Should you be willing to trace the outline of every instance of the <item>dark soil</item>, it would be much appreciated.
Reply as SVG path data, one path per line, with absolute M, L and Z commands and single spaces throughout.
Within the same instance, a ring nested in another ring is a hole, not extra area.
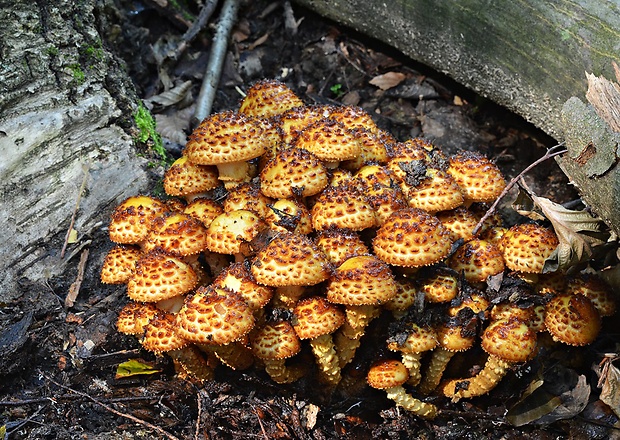
M 98 272 L 104 256 L 111 246 L 103 226 L 93 241 L 83 283 L 75 305 L 67 310 L 63 301 L 76 274 L 50 280 L 46 289 L 26 286 L 18 302 L 0 305 L 0 426 L 4 425 L 10 439 L 121 439 L 144 438 L 221 439 L 237 438 L 364 439 L 380 438 L 425 439 L 603 439 L 619 435 L 608 427 L 618 421 L 598 398 L 597 377 L 591 369 L 606 352 L 614 352 L 614 333 L 606 326 L 596 344 L 581 349 L 555 348 L 510 374 L 490 395 L 454 404 L 441 397 L 428 398 L 442 409 L 438 419 L 426 422 L 394 406 L 382 393 L 362 386 L 367 363 L 384 352 L 368 338 L 348 374 L 362 380 L 345 392 L 330 396 L 310 378 L 291 385 L 277 386 L 262 371 L 251 369 L 241 373 L 218 367 L 216 380 L 202 384 L 176 375 L 171 361 L 142 350 L 136 339 L 115 332 L 116 313 L 126 302 L 124 288 L 104 286 L 98 282 Z M 284 1 L 250 1 L 242 8 L 217 96 L 214 111 L 236 108 L 241 98 L 237 88 L 245 91 L 254 80 L 273 77 L 286 83 L 308 103 L 343 103 L 361 106 L 373 116 L 378 124 L 402 140 L 417 136 L 425 137 L 449 154 L 461 149 L 479 150 L 497 162 L 510 179 L 547 151 L 556 142 L 509 112 L 463 88 L 443 76 L 366 37 L 325 20 L 304 9 L 293 7 L 297 28 L 286 27 Z M 113 15 L 118 32 L 105 44 L 123 58 L 142 98 L 148 98 L 164 91 L 155 56 L 164 44 L 171 48 L 185 29 L 183 20 L 154 2 L 119 3 Z M 174 67 L 165 67 L 167 79 L 177 84 L 191 80 L 193 97 L 197 95 L 207 60 L 212 29 L 205 30 Z M 554 162 L 548 160 L 524 177 L 535 193 L 563 204 L 578 197 Z M 513 426 L 505 415 L 519 402 L 528 388 L 542 379 L 545 383 L 536 399 L 521 401 L 522 411 L 539 411 L 540 415 L 521 427 Z M 115 379 L 117 364 L 134 358 L 158 367 L 161 373 Z M 403 83 L 384 91 L 369 83 L 375 76 L 389 72 L 404 73 Z M 185 122 L 172 124 L 171 131 L 181 132 L 191 113 L 179 105 L 157 109 L 162 115 L 177 116 Z M 477 350 L 454 363 L 462 374 L 480 361 Z M 545 403 L 572 410 L 571 416 L 553 418 Z M 170 136 L 166 143 L 171 155 L 178 155 L 183 143 Z M 153 193 L 159 195 L 163 167 L 155 167 Z M 385 324 L 379 319 L 369 333 L 381 333 Z M 575 410 L 575 402 L 590 402 L 584 411 Z M 579 375 L 584 377 L 587 390 L 576 386 Z M 501 212 L 514 221 L 514 215 L 506 208 Z M 138 423 L 136 419 L 147 422 L 161 430 Z

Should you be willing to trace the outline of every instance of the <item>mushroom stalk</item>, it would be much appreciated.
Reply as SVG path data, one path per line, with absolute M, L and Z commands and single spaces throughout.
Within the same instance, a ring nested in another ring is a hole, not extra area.
M 437 409 L 435 405 L 423 402 L 407 393 L 405 389 L 401 386 L 396 386 L 391 388 L 386 389 L 387 397 L 406 410 L 414 413 L 420 417 L 427 419 L 433 419 L 437 414 Z
M 445 396 L 451 398 L 455 403 L 462 398 L 469 398 L 484 395 L 493 389 L 502 379 L 512 364 L 492 355 L 490 355 L 483 369 L 477 375 L 467 379 L 455 379 L 448 381 L 442 385 L 442 391 Z
M 338 356 L 336 352 L 331 334 L 326 334 L 317 337 L 310 340 L 310 344 L 322 376 L 326 383 L 335 386 L 341 381 L 341 370 Z
M 425 375 L 423 377 L 418 388 L 419 392 L 424 395 L 427 395 L 436 389 L 450 360 L 454 356 L 455 352 L 450 351 L 440 347 L 438 347 L 433 353 Z

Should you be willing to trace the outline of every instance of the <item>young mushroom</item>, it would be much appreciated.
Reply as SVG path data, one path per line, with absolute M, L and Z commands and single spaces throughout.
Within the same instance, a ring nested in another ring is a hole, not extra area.
M 552 297 L 545 307 L 544 321 L 546 330 L 551 334 L 553 340 L 574 346 L 583 346 L 591 343 L 596 339 L 601 328 L 601 318 L 599 312 L 591 301 L 585 295 L 577 295 L 569 293 L 562 293 Z
M 431 419 L 437 415 L 437 409 L 435 405 L 429 403 L 423 402 L 407 393 L 403 386 L 409 378 L 408 370 L 402 362 L 395 360 L 385 360 L 374 363 L 367 374 L 367 381 L 370 386 L 377 389 L 385 390 L 388 398 L 394 401 L 399 406 L 409 411 L 422 418 Z
M 285 84 L 276 80 L 260 80 L 255 83 L 247 90 L 246 95 L 240 104 L 239 113 L 250 116 L 270 118 L 293 108 L 300 107 L 304 105 L 302 100 Z
M 291 368 L 286 365 L 286 359 L 290 358 L 300 352 L 301 348 L 301 342 L 290 322 L 286 321 L 281 321 L 273 323 L 267 323 L 251 335 L 251 346 L 253 354 L 263 361 L 266 371 L 273 381 L 280 384 L 293 382 L 297 380 L 301 377 L 302 370 L 298 368 Z
M 512 365 L 530 360 L 536 352 L 536 333 L 524 322 L 513 318 L 493 322 L 483 331 L 481 343 L 483 348 L 489 355 L 484 367 L 476 376 L 465 379 L 453 379 L 442 385 L 442 390 L 445 396 L 450 398 L 454 401 L 464 398 L 479 396 L 487 393 L 497 386 L 508 370 Z
M 421 374 L 420 369 L 421 365 L 420 361 L 423 353 L 434 349 L 437 345 L 437 337 L 433 328 L 427 325 L 420 325 L 412 323 L 407 326 L 407 332 L 406 339 L 394 338 L 390 338 L 387 345 L 389 350 L 401 352 L 402 358 L 402 362 L 407 368 L 409 375 L 408 384 L 415 386 L 421 381 Z
M 166 171 L 164 175 L 164 190 L 168 195 L 182 197 L 189 201 L 201 196 L 215 188 L 220 184 L 216 167 L 212 166 L 194 164 L 185 156 L 181 156 Z
M 121 244 L 133 244 L 142 245 L 146 238 L 150 229 L 152 220 L 157 216 L 169 210 L 166 204 L 159 200 L 148 196 L 133 196 L 128 198 L 116 207 L 112 215 L 108 228 L 111 241 Z
M 136 263 L 143 254 L 141 250 L 135 247 L 128 245 L 117 245 L 110 250 L 105 256 L 100 273 L 101 282 L 105 284 L 122 284 L 127 282 L 135 269 Z
M 487 158 L 479 153 L 471 151 L 464 151 L 450 157 L 449 166 L 447 171 L 454 179 L 465 195 L 465 205 L 468 206 L 474 202 L 493 202 L 499 196 L 506 186 L 506 182 L 501 172 L 497 166 Z

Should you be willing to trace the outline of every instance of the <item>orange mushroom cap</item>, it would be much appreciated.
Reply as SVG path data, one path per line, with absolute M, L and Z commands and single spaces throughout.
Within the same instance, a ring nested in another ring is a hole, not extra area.
M 499 196 L 506 186 L 505 180 L 501 172 L 496 165 L 484 156 L 478 153 L 470 151 L 465 151 L 451 157 L 448 172 L 463 191 L 467 200 L 471 202 L 492 202 Z
M 482 335 L 481 343 L 483 348 L 486 352 L 507 362 L 524 362 L 532 358 L 536 352 L 536 332 L 531 329 L 526 323 L 516 319 L 493 321 L 485 330 Z
M 112 214 L 109 226 L 109 235 L 111 240 L 116 243 L 127 244 L 138 244 L 145 240 L 150 228 L 152 220 L 157 216 L 168 210 L 166 204 L 159 200 L 148 196 L 133 196 L 128 198 L 116 207 Z
M 463 273 L 466 280 L 471 283 L 477 283 L 486 281 L 488 277 L 496 275 L 504 271 L 504 263 L 501 252 L 494 244 L 483 240 L 473 239 L 458 248 L 454 254 L 448 259 L 447 265 L 459 273 Z
M 335 266 L 339 266 L 346 260 L 354 256 L 361 255 L 369 253 L 369 249 L 356 232 L 340 229 L 330 229 L 322 231 L 317 234 L 315 241 L 318 247 L 328 258 Z
M 326 298 L 318 296 L 314 296 L 302 299 L 296 304 L 293 312 L 293 326 L 300 339 L 312 339 L 323 335 L 330 334 L 337 330 L 345 321 L 345 314 L 338 306 L 329 302 Z
M 554 340 L 562 342 L 569 345 L 578 346 L 588 345 L 596 339 L 601 328 L 601 320 L 599 312 L 590 300 L 586 297 L 582 295 L 576 295 L 568 293 L 554 295 L 545 307 L 545 316 L 544 320 L 546 329 L 552 336 Z
M 205 250 L 207 245 L 206 227 L 198 220 L 187 214 L 176 212 L 169 212 L 154 218 L 151 224 L 151 229 L 147 237 L 145 246 L 145 250 L 149 251 L 154 250 L 162 250 L 170 255 L 179 256 L 187 256 L 197 254 Z
M 349 229 L 349 230 L 358 231 L 375 226 L 377 222 L 376 214 L 374 210 L 362 193 L 354 185 L 340 185 L 338 186 L 329 186 L 320 194 L 311 210 L 312 222 L 315 230 L 320 231 L 332 228 Z
M 231 255 L 240 253 L 242 244 L 249 242 L 257 236 L 261 230 L 265 228 L 265 224 L 257 215 L 250 211 L 244 210 L 236 210 L 238 211 L 225 212 L 215 218 L 210 224 L 206 234 L 206 248 L 212 252 Z
M 100 277 L 103 284 L 119 284 L 126 283 L 135 269 L 135 264 L 143 254 L 141 250 L 132 246 L 117 245 L 107 253 L 101 268 Z
M 293 108 L 299 107 L 304 105 L 302 100 L 285 84 L 276 80 L 260 80 L 253 84 L 248 90 L 240 105 L 239 112 L 246 115 L 253 116 L 270 117 L 275 116 Z
M 402 362 L 395 360 L 385 360 L 383 361 L 379 361 L 372 365 L 367 375 L 367 381 L 370 386 L 377 389 L 387 389 L 403 385 L 409 378 L 409 372 Z
M 553 252 L 557 247 L 559 242 L 555 233 L 551 230 L 533 223 L 514 225 L 504 234 L 500 242 L 502 248 L 506 267 L 512 270 L 527 273 L 542 273 L 545 261 Z
M 145 326 L 161 311 L 153 304 L 147 303 L 135 302 L 131 301 L 124 306 L 119 313 L 116 324 L 117 330 L 122 333 L 132 335 L 143 335 Z
M 294 329 L 291 323 L 287 321 L 280 321 L 273 323 L 268 323 L 252 334 L 251 341 L 252 352 L 260 359 L 273 359 L 278 360 L 290 358 L 301 351 L 301 342 Z
M 361 152 L 361 142 L 342 124 L 334 120 L 325 118 L 313 123 L 302 130 L 293 144 L 294 147 L 301 148 L 311 152 L 320 159 L 329 162 L 339 161 L 356 158 Z
M 217 169 L 213 166 L 200 165 L 190 162 L 186 156 L 182 156 L 173 163 L 164 175 L 164 189 L 166 193 L 171 196 L 189 196 L 204 193 L 218 186 L 219 184 Z

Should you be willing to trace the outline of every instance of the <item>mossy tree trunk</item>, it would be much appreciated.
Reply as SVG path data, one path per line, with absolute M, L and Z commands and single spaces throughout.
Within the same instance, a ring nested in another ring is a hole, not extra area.
M 149 183 L 143 167 L 145 160 L 137 158 L 132 138 L 127 132 L 137 100 L 133 87 L 116 60 L 105 48 L 98 30 L 102 23 L 96 1 L 44 0 L 35 1 L 13 0 L 0 3 L 0 135 L 0 232 L 2 239 L 0 250 L 0 303 L 6 303 L 24 293 L 25 289 L 49 290 L 45 283 L 50 277 L 67 271 L 75 273 L 78 259 L 68 257 L 104 234 L 110 209 L 125 196 L 141 192 Z M 74 228 L 77 232 L 77 241 L 69 245 L 64 259 L 59 256 L 79 197 L 79 203 Z M 95 280 L 97 263 L 88 265 L 87 280 Z

